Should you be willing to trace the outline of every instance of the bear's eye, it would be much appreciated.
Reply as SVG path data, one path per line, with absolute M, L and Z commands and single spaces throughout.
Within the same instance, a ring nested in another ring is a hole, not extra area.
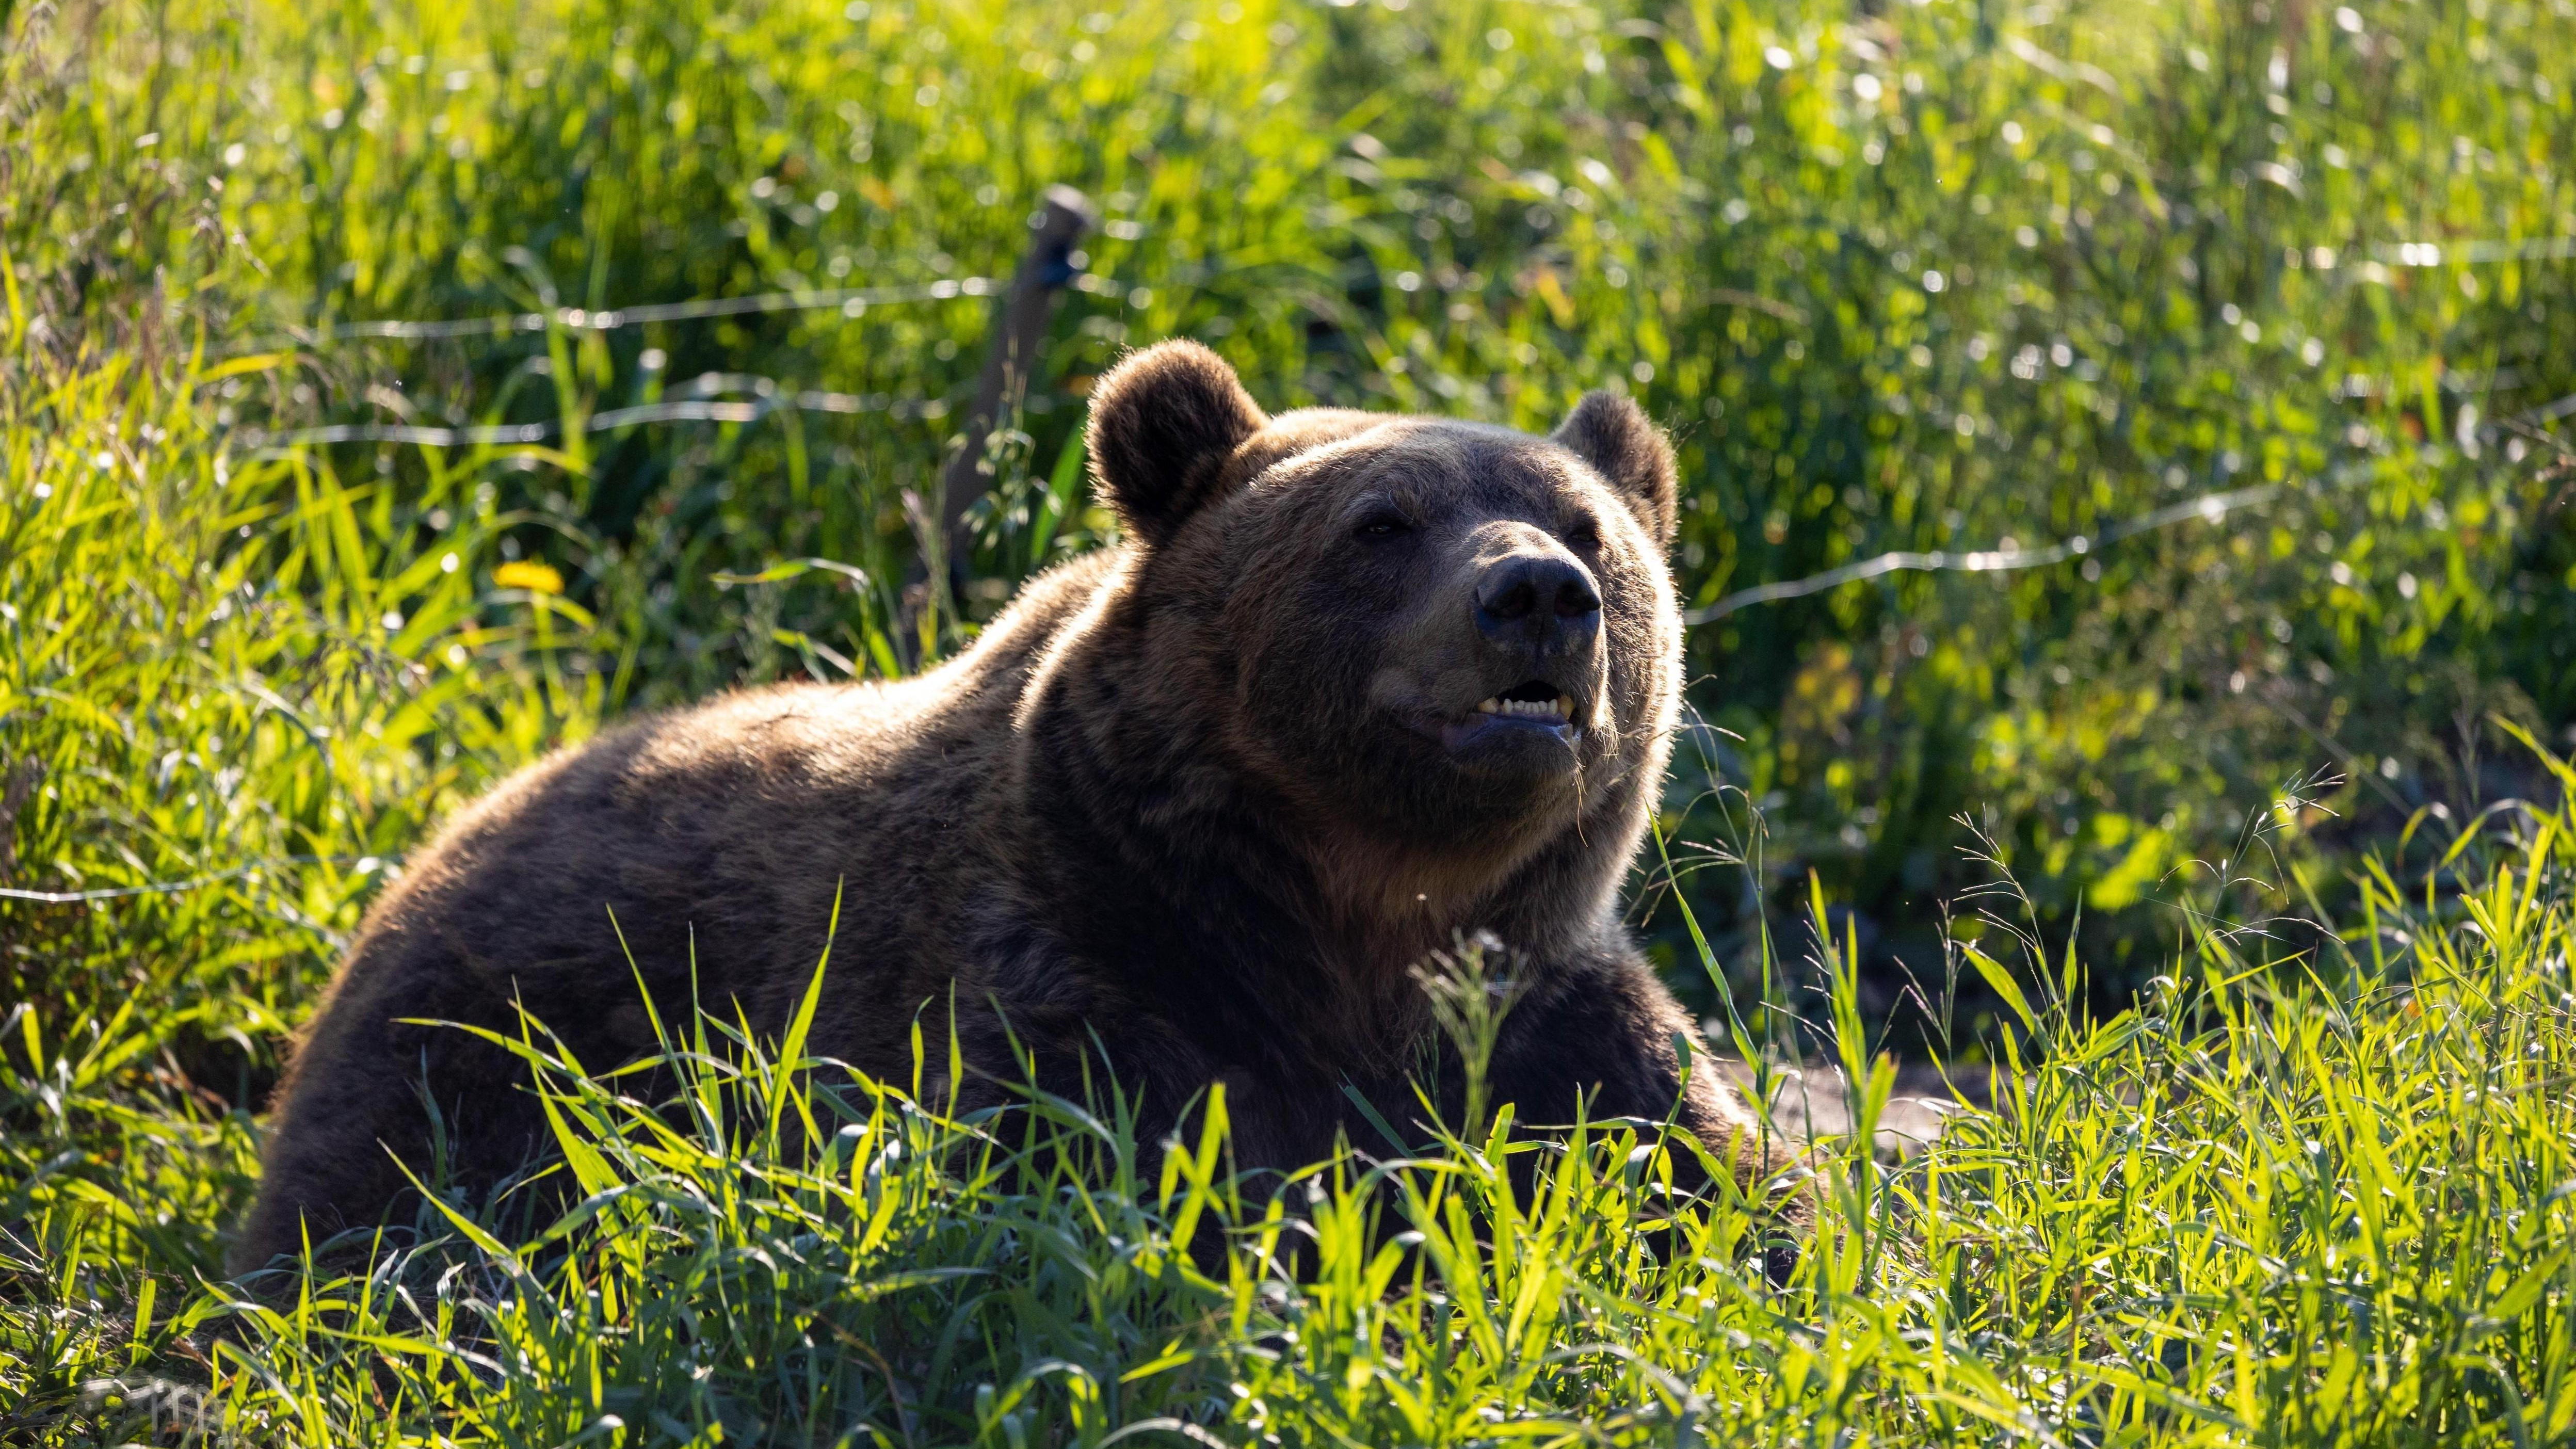
M 1587 519 L 1574 525 L 1568 532 L 1568 541 L 1576 548 L 1588 550 L 1599 548 L 1601 542 L 1601 536 L 1597 523 Z
M 1374 510 L 1362 518 L 1355 530 L 1356 535 L 1363 538 L 1386 538 L 1412 532 L 1412 523 L 1406 516 L 1391 509 Z

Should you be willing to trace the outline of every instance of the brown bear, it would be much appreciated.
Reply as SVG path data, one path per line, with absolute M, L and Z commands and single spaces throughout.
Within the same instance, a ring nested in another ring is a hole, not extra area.
M 1214 1081 L 1226 1084 L 1240 1165 L 1293 1169 L 1374 1137 L 1351 1091 L 1402 1121 L 1433 1016 L 1409 969 L 1472 932 L 1498 939 L 1521 992 L 1494 1045 L 1487 1092 L 1526 1123 L 1672 1117 L 1752 1182 L 1790 1161 L 1708 1063 L 1684 1073 L 1676 1044 L 1705 1049 L 1620 923 L 1617 896 L 1660 789 L 1677 708 L 1682 631 L 1664 555 L 1675 529 L 1676 485 L 1668 443 L 1631 400 L 1596 391 L 1547 439 L 1481 424 L 1338 409 L 1265 415 L 1214 352 L 1173 341 L 1128 356 L 1096 388 L 1087 439 L 1098 492 L 1121 521 L 1123 542 L 1038 576 L 962 656 L 910 681 L 755 689 L 617 728 L 526 770 L 462 813 L 372 908 L 280 1087 L 261 1189 L 233 1256 L 240 1270 L 383 1217 L 430 1168 L 434 1104 L 453 1183 L 484 1189 L 525 1164 L 546 1139 L 524 1066 L 468 1033 L 404 1020 L 474 1023 L 515 1035 L 519 1002 L 595 1070 L 654 1050 L 636 972 L 666 1020 L 696 999 L 778 1033 L 813 977 L 838 892 L 841 916 L 808 1047 L 892 1082 L 909 1078 L 915 1014 L 954 1009 L 973 1100 L 1002 1101 L 1031 1058 L 1040 1082 L 1072 1095 L 1100 1057 L 1162 1128 Z

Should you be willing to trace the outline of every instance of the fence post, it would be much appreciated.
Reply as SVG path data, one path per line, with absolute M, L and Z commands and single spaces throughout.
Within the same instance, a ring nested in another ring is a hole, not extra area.
M 1098 214 L 1089 199 L 1072 187 L 1057 184 L 1046 189 L 1040 211 L 1031 218 L 1033 237 L 996 318 L 973 408 L 964 419 L 961 448 L 947 461 L 938 516 L 950 582 L 961 581 L 972 541 L 964 527 L 965 511 L 988 490 L 994 475 L 987 445 L 992 430 L 1015 411 L 1026 392 L 1033 362 L 1062 289 L 1079 273 L 1071 255 L 1080 239 L 1097 224 Z

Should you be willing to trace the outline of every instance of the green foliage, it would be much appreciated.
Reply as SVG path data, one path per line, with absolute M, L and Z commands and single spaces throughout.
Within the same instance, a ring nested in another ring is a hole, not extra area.
M 2495 713 L 2554 730 L 2576 709 L 2564 445 L 2548 406 L 2576 389 L 2566 348 L 2576 211 L 2562 159 L 2576 149 L 2576 22 L 2563 2 L 2328 10 L 2242 0 L 2179 7 L 1779 4 L 1129 7 L 781 3 L 719 13 L 689 0 L 561 0 L 505 12 L 411 5 L 26 16 L 20 68 L 61 60 L 28 95 L 29 155 L 76 158 L 9 211 L 11 254 L 51 279 L 50 328 L 115 314 L 149 290 L 166 318 L 214 318 L 211 354 L 279 359 L 221 385 L 217 417 L 239 439 L 314 425 L 552 428 L 540 442 L 315 446 L 307 466 L 375 488 L 405 557 L 447 543 L 479 584 L 508 559 L 545 561 L 592 625 L 563 632 L 559 669 L 613 708 L 691 698 L 740 680 L 902 670 L 955 645 L 1025 574 L 1111 526 L 1073 497 L 1080 387 L 1124 345 L 1180 332 L 1218 345 L 1266 402 L 1417 407 L 1543 428 L 1586 386 L 1628 386 L 1677 432 L 1685 474 L 1681 575 L 1694 605 L 1896 549 L 1978 549 L 2086 538 L 2178 499 L 2257 488 L 2253 506 L 2003 575 L 1905 573 L 1711 619 L 1691 644 L 1722 781 L 1749 788 L 1775 822 L 1770 881 L 1697 905 L 1734 942 L 1815 869 L 1869 921 L 1872 975 L 1937 952 L 1934 901 L 1965 883 L 1953 816 L 1986 810 L 2051 914 L 2133 984 L 2174 938 L 2150 888 L 2178 862 L 2215 853 L 2247 801 L 2323 763 L 2346 777 L 2321 879 L 2422 807 L 2463 815 L 2530 782 L 2477 722 Z M 990 317 L 979 278 L 1008 275 L 1036 192 L 1051 180 L 1084 186 L 1108 209 L 984 500 L 965 625 L 906 609 L 916 530 Z M 801 291 L 828 304 L 598 328 L 603 310 Z M 528 316 L 548 325 L 427 338 L 350 335 L 372 321 Z M 621 408 L 695 401 L 699 421 L 617 423 Z M 766 573 L 802 557 L 857 570 Z
M 2576 976 L 2576 809 L 2500 816 L 2455 854 L 2459 889 L 2366 876 L 2361 923 L 2323 957 L 2283 961 L 2262 927 L 2197 913 L 2190 943 L 2129 1012 L 2087 1017 L 2071 957 L 1976 951 L 2027 1027 L 2004 1036 L 1993 1111 L 1961 1111 L 1941 1141 L 1896 1167 L 1865 1148 L 1892 1075 L 1869 1055 L 1849 956 L 1827 961 L 1855 1132 L 1815 1152 L 1821 1225 L 1785 1284 L 1764 1278 L 1757 1203 L 1674 1194 L 1672 1152 L 1623 1122 L 1592 1124 L 1558 1148 L 1513 1139 L 1510 1107 L 1382 1162 L 1347 1154 L 1286 1179 L 1231 1173 L 1221 1091 L 1172 1140 L 1141 1142 L 1120 1103 L 1051 1100 L 963 1119 L 937 1093 L 955 1069 L 935 1030 L 917 1038 L 909 1083 L 852 1082 L 802 1045 L 825 968 L 783 1042 L 756 1042 L 712 1019 L 673 1024 L 662 1061 L 677 1089 L 647 1105 L 644 1066 L 590 1076 L 535 1025 L 516 1047 L 546 1101 L 578 1206 L 523 1242 L 447 1209 L 389 1235 L 371 1272 L 242 1290 L 207 1281 L 205 1236 L 188 1221 L 242 1187 L 248 1124 L 194 1109 L 183 1081 L 118 1072 L 162 1035 L 123 1010 L 61 1042 L 21 1009 L 0 1055 L 11 1234 L 0 1267 L 0 1379 L 16 1431 L 42 1442 L 466 1443 L 1105 1444 L 1129 1437 L 1259 1443 L 2034 1441 L 2103 1444 L 2549 1443 L 2576 1431 Z M 1493 1028 L 1482 1010 L 1447 1013 L 1472 1059 Z M 1454 1005 L 1483 984 L 1469 971 L 1442 978 Z
M 545 0 L 514 7 L 169 3 L 0 9 L 0 970 L 0 1427 L 46 1443 L 230 1433 L 264 1443 L 1105 1442 L 1115 1436 L 1354 1444 L 1497 1439 L 2552 1443 L 2576 1435 L 2569 818 L 2498 797 L 2564 798 L 2545 751 L 2576 710 L 2576 548 L 2562 503 L 2576 244 L 2576 8 L 2545 4 L 1884 4 L 1051 5 Z M 1784 1288 L 1755 1270 L 1745 1203 L 1673 1201 L 1664 1156 L 1604 1123 L 1530 1179 L 1481 1115 L 1406 1163 L 1328 1162 L 1290 1185 L 1230 1175 L 1217 1104 L 1188 1143 L 1137 1142 L 1110 1102 L 961 1122 L 911 1084 L 833 1085 L 794 1045 L 725 1039 L 685 1059 L 694 1106 L 645 1113 L 613 1079 L 542 1061 L 586 1206 L 537 1243 L 451 1241 L 260 1306 L 213 1282 L 255 1170 L 255 1107 L 368 893 L 455 803 L 606 716 L 786 673 L 888 675 L 960 646 L 1020 578 L 1113 527 L 1078 495 L 1081 391 L 1122 346 L 1178 333 L 1211 341 L 1266 403 L 1410 407 L 1544 428 L 1587 386 L 1629 387 L 1677 434 L 1698 709 L 1640 908 L 1682 984 L 1762 1041 L 1829 1043 L 1864 1129 L 1889 1090 L 1879 1046 L 1927 1044 L 1998 1091 L 1902 1168 L 1827 1145 L 1828 1229 Z M 1082 185 L 1109 213 L 999 453 L 961 620 L 908 609 L 915 539 L 991 313 L 1039 187 Z M 2252 504 L 2001 574 L 1899 572 L 1788 602 L 1725 609 L 1736 594 L 1889 551 L 2040 546 L 2216 491 Z M 819 291 L 827 303 L 599 328 L 602 309 Z M 499 427 L 517 441 L 293 441 L 305 429 Z M 362 336 L 357 323 L 532 314 L 542 321 L 438 337 Z M 1951 921 L 1935 903 L 2012 878 L 2011 914 Z M 1928 1011 L 1888 1029 L 1897 961 L 1927 978 Z M 684 401 L 694 421 L 618 422 L 616 409 Z M 2272 800 L 2322 765 L 2349 780 Z

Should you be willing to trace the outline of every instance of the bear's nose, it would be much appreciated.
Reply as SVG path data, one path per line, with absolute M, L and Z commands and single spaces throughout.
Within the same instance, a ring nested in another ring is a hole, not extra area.
M 1493 638 L 1526 640 L 1544 645 L 1559 636 L 1587 635 L 1598 626 L 1601 602 L 1588 572 L 1575 560 L 1560 556 L 1520 554 L 1491 565 L 1479 579 L 1476 594 L 1476 620 L 1481 630 Z

